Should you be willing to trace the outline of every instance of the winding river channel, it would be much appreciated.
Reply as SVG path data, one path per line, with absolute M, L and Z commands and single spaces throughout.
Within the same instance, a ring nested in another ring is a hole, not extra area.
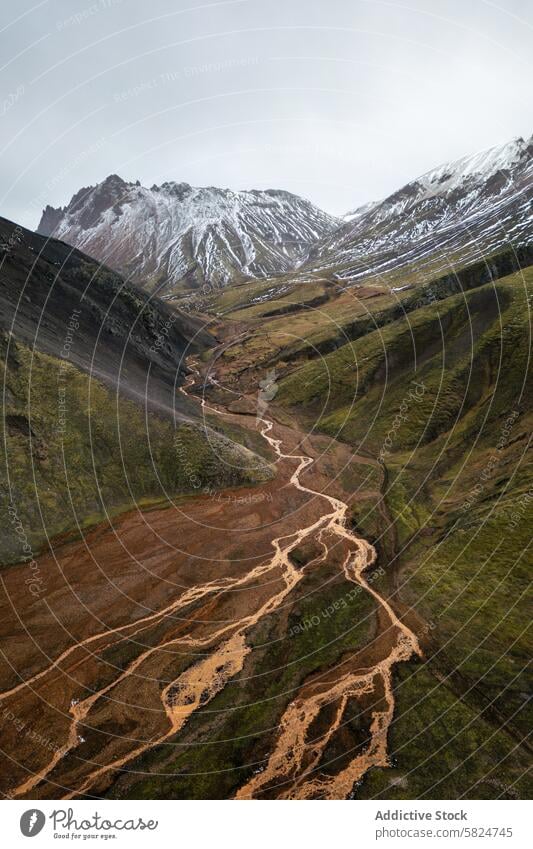
M 321 560 L 325 560 L 333 546 L 342 551 L 342 566 L 346 579 L 372 595 L 387 619 L 393 638 L 388 656 L 371 667 L 340 672 L 303 685 L 282 715 L 274 747 L 263 768 L 237 791 L 236 799 L 259 798 L 266 794 L 280 798 L 346 798 L 370 768 L 388 766 L 388 734 L 394 712 L 393 669 L 396 664 L 422 653 L 416 636 L 397 616 L 389 603 L 369 583 L 365 575 L 376 561 L 376 551 L 371 544 L 355 535 L 347 526 L 348 503 L 305 486 L 299 477 L 315 460 L 303 454 L 284 453 L 282 439 L 276 437 L 276 423 L 261 417 L 258 422 L 261 435 L 275 453 L 279 463 L 295 465 L 289 480 L 290 485 L 314 498 L 323 499 L 327 511 L 320 518 L 288 535 L 273 538 L 271 558 L 237 578 L 226 577 L 193 587 L 169 605 L 130 624 L 98 633 L 68 648 L 48 667 L 0 696 L 1 701 L 16 695 L 54 673 L 76 651 L 90 645 L 100 651 L 126 636 L 132 637 L 201 598 L 236 589 L 275 577 L 270 583 L 275 589 L 267 600 L 258 600 L 257 607 L 240 620 L 227 622 L 204 637 L 179 637 L 179 644 L 202 652 L 202 658 L 161 689 L 160 698 L 167 720 L 167 727 L 159 735 L 132 747 L 124 754 L 90 770 L 78 785 L 62 796 L 64 800 L 90 793 L 98 781 L 112 771 L 122 769 L 147 751 L 167 741 L 179 732 L 193 713 L 207 704 L 240 672 L 251 649 L 247 643 L 247 633 L 261 620 L 279 607 L 303 578 L 304 570 L 295 566 L 290 557 L 292 551 L 306 541 L 311 541 L 322 550 Z M 136 673 L 148 658 L 178 642 L 177 637 L 146 649 L 127 665 L 113 681 L 85 698 L 72 701 L 70 727 L 67 739 L 45 767 L 11 790 L 12 797 L 26 797 L 45 780 L 67 754 L 76 749 L 82 739 L 83 726 L 95 704 L 110 693 L 123 680 Z M 321 772 L 320 764 L 329 741 L 342 723 L 348 701 L 376 695 L 376 707 L 372 712 L 367 745 L 335 774 Z M 313 739 L 309 732 L 312 724 L 325 706 L 334 708 L 333 717 L 326 732 Z M 181 391 L 187 395 L 200 376 L 193 360 L 190 373 Z M 219 405 L 208 406 L 202 399 L 202 406 L 212 414 L 236 416 Z

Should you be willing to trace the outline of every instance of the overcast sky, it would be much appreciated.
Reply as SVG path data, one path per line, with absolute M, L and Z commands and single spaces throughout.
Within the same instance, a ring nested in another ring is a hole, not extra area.
M 531 97 L 533 0 L 233 0 L 205 3 L 201 0 L 51 0 L 42 2 L 3 3 L 0 26 L 1 86 L 0 119 L 1 215 L 35 228 L 44 204 L 64 205 L 78 188 L 99 182 L 111 173 L 150 185 L 168 180 L 235 188 L 284 188 L 307 197 L 329 212 L 340 214 L 364 202 L 382 197 L 441 162 L 533 132 Z

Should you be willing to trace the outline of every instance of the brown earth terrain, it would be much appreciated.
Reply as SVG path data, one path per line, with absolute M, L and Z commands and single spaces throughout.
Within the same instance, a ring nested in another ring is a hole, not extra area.
M 372 584 L 377 550 L 350 528 L 350 511 L 356 501 L 374 499 L 377 511 L 382 510 L 379 464 L 366 457 L 354 456 L 347 446 L 327 437 L 304 433 L 269 409 L 256 421 L 254 396 L 228 397 L 224 406 L 219 400 L 225 391 L 213 384 L 217 401 L 201 402 L 210 415 L 221 414 L 227 422 L 259 430 L 269 446 L 278 474 L 261 486 L 200 494 L 149 512 L 135 511 L 88 531 L 81 541 L 58 540 L 52 553 L 37 559 L 39 578 L 46 586 L 46 595 L 36 599 L 28 590 L 24 564 L 4 570 L 0 635 L 4 648 L 1 672 L 0 710 L 4 716 L 3 794 L 18 798 L 65 798 L 102 795 L 118 778 L 125 789 L 140 773 L 137 764 L 149 754 L 168 756 L 179 745 L 195 712 L 208 711 L 208 723 L 217 723 L 217 711 L 209 718 L 209 706 L 216 696 L 254 672 L 255 644 L 249 637 L 276 615 L 286 615 L 301 602 L 305 577 L 316 573 L 318 581 L 346 584 L 346 592 L 363 592 L 371 604 L 363 642 L 340 650 L 334 664 L 314 671 L 284 696 L 284 707 L 261 768 L 234 788 L 237 797 L 346 798 L 371 766 L 388 766 L 387 736 L 394 711 L 393 674 L 395 664 L 423 654 L 416 632 L 425 630 L 417 616 Z M 360 743 L 327 766 L 328 751 L 341 745 L 347 719 L 353 709 L 362 713 Z M 201 376 L 194 361 L 193 372 L 181 392 L 200 391 Z

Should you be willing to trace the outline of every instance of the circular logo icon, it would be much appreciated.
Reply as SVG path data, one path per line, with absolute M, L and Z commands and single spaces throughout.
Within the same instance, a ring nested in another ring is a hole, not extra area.
M 46 821 L 45 815 L 41 810 L 35 809 L 30 809 L 23 813 L 20 819 L 20 828 L 23 835 L 27 837 L 33 837 L 40 833 Z

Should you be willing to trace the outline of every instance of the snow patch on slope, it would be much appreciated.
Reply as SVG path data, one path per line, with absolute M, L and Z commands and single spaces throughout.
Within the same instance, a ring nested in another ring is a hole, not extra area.
M 153 286 L 168 288 L 184 282 L 191 287 L 226 285 L 229 281 L 278 273 L 292 269 L 304 258 L 311 243 L 333 230 L 340 222 L 315 207 L 308 201 L 284 191 L 269 190 L 233 191 L 211 187 L 195 188 L 185 183 L 166 182 L 148 189 L 137 183 L 127 183 L 114 174 L 96 186 L 80 190 L 64 209 L 55 210 L 47 206 L 37 232 L 60 238 L 140 281 L 148 281 Z

